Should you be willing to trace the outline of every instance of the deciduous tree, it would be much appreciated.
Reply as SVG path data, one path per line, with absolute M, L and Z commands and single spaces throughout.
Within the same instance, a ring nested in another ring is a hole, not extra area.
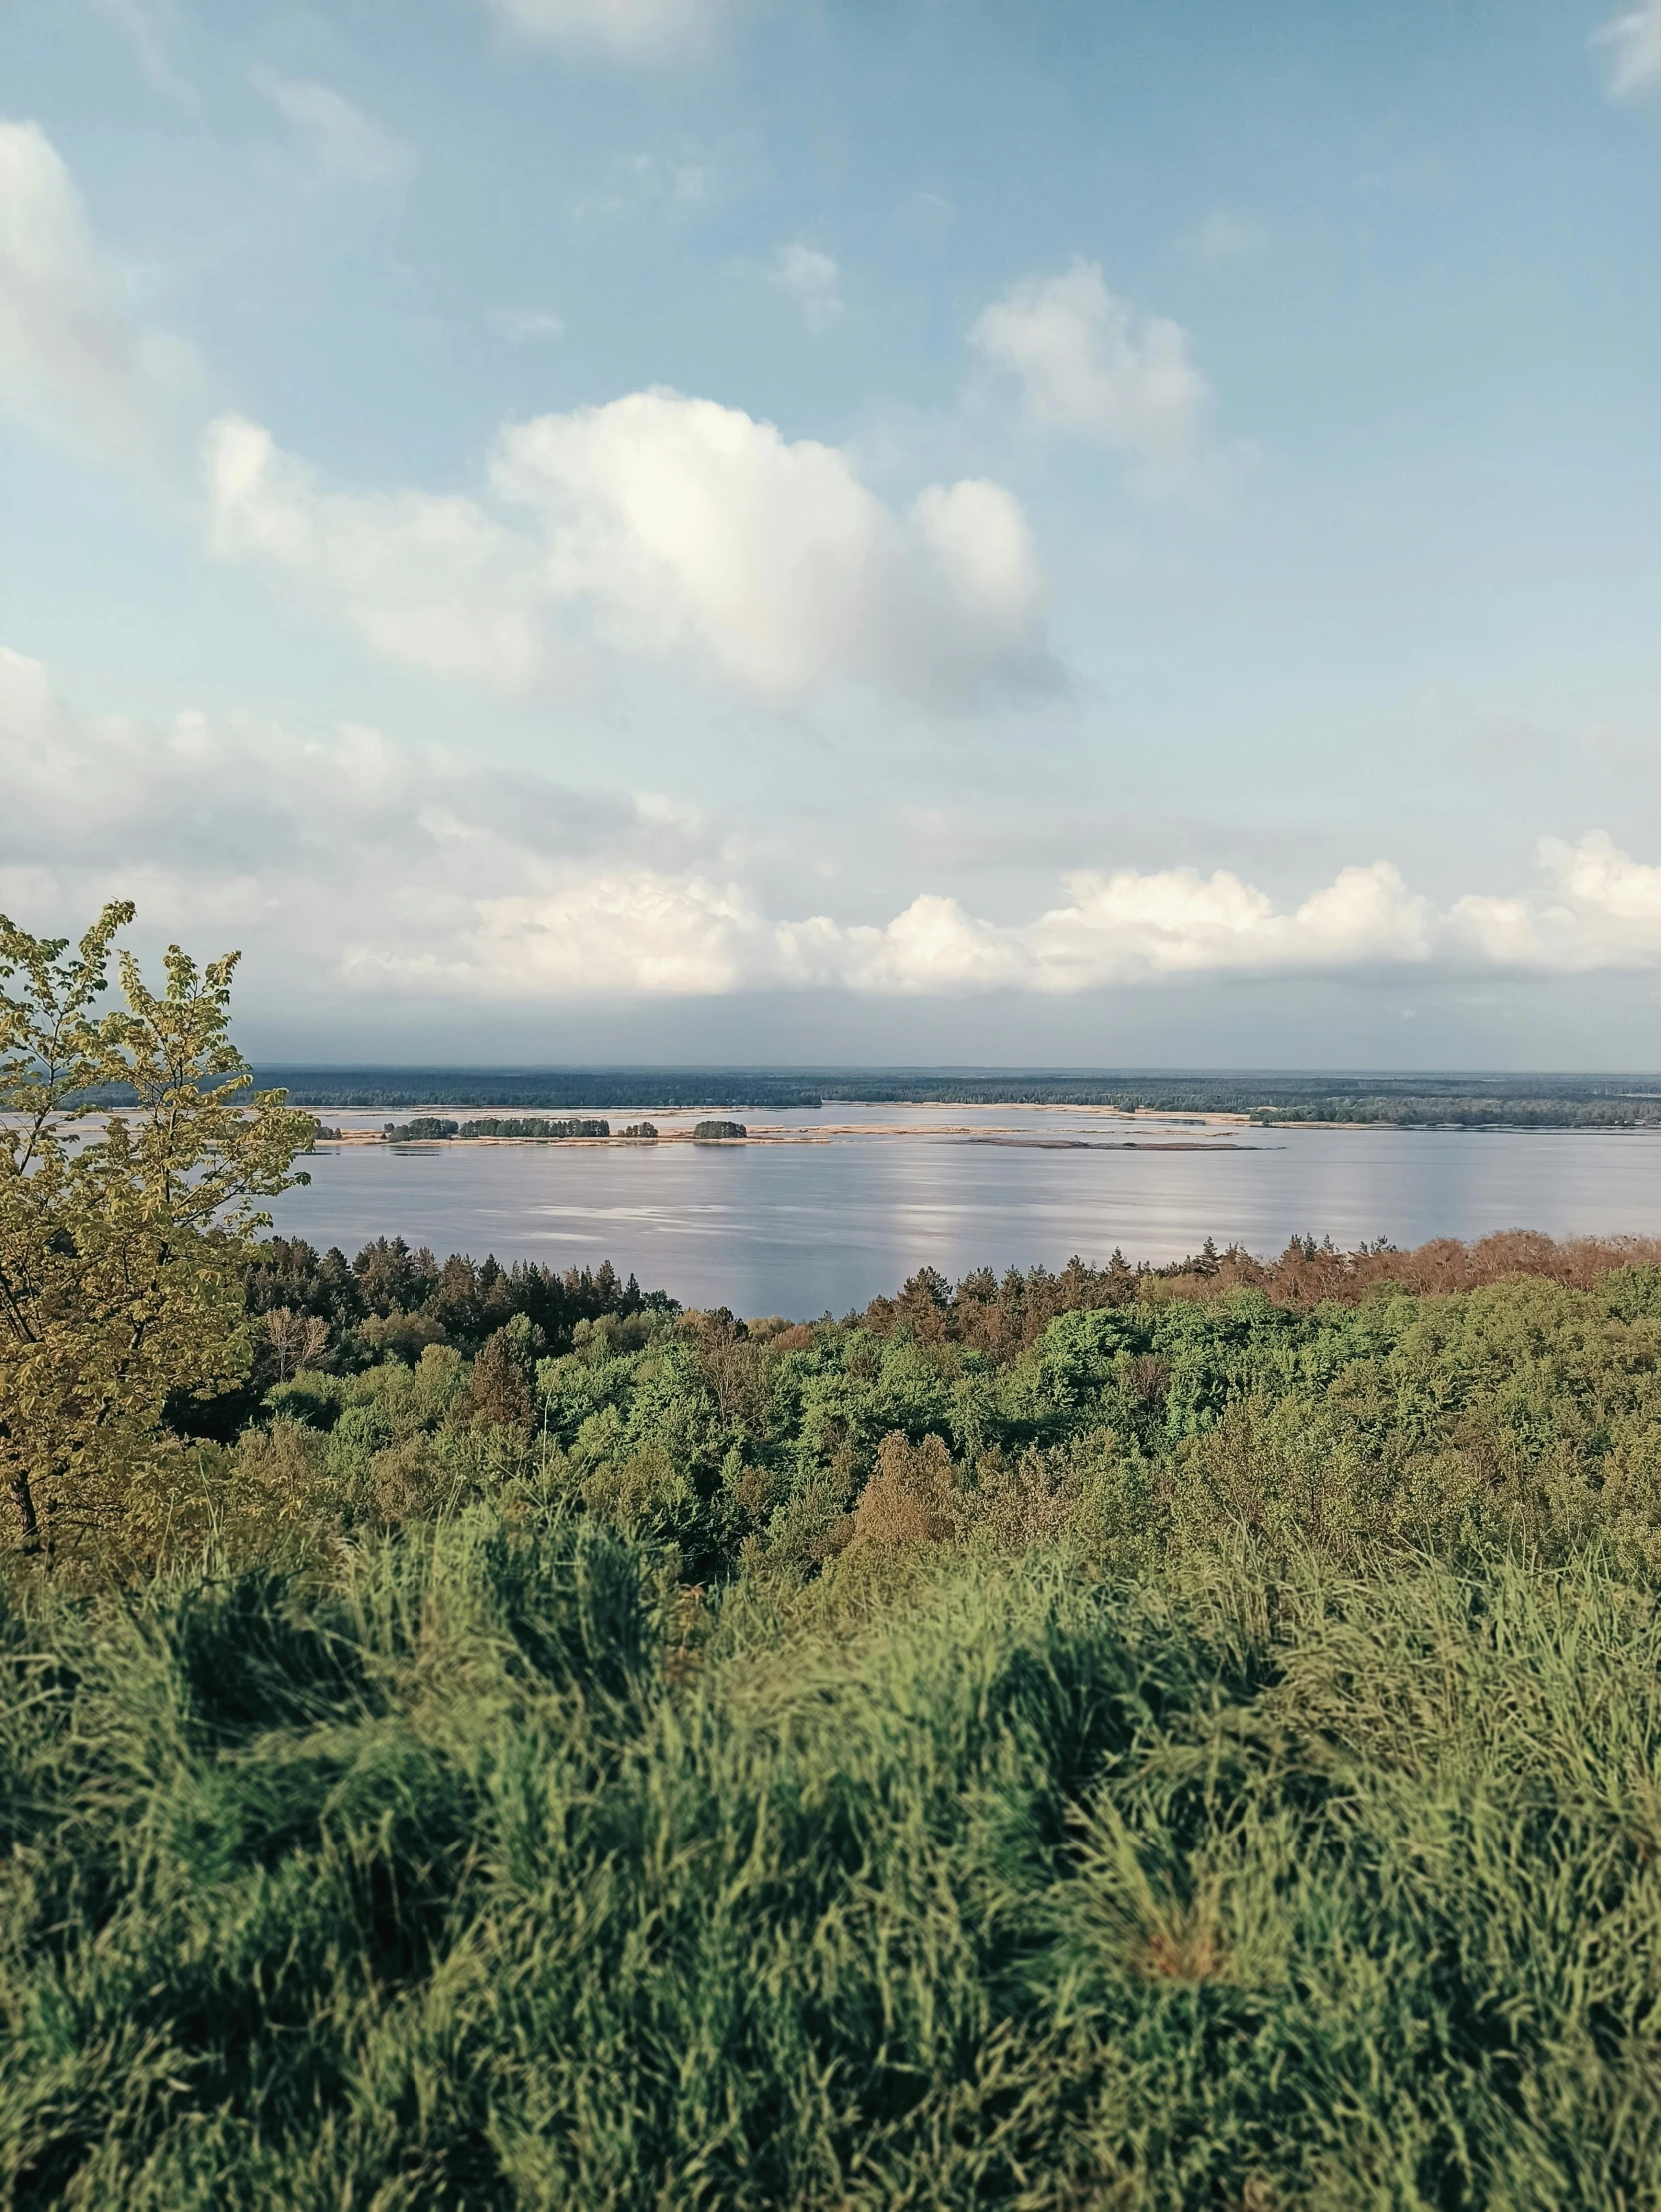
M 163 990 L 152 993 L 129 952 L 118 955 L 124 1008 L 100 1013 L 115 936 L 134 916 L 130 902 L 110 903 L 79 942 L 34 937 L 0 915 L 0 1461 L 25 1549 L 76 1529 L 113 1504 L 117 1470 L 157 1434 L 164 1401 L 177 1389 L 205 1396 L 241 1379 L 251 1360 L 240 1274 L 255 1232 L 271 1224 L 257 1202 L 305 1178 L 292 1164 L 311 1144 L 315 1123 L 276 1092 L 250 1094 L 251 1073 L 228 1037 L 234 953 L 201 968 L 175 945 L 167 950 Z

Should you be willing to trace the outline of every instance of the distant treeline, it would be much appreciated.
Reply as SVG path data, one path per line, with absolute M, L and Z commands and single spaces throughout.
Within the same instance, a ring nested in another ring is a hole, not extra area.
M 415 1118 L 403 1125 L 385 1124 L 384 1139 L 392 1143 L 476 1138 L 509 1138 L 533 1140 L 608 1137 L 611 1133 L 608 1120 L 584 1118 L 551 1119 L 538 1117 L 514 1118 L 485 1117 L 463 1123 L 452 1119 L 432 1116 Z M 657 1131 L 647 1122 L 625 1129 L 624 1135 L 655 1137 Z
M 510 1070 L 448 1067 L 313 1068 L 273 1064 L 256 1069 L 260 1087 L 287 1089 L 294 1104 L 338 1108 L 410 1107 L 432 1104 L 567 1109 L 723 1109 L 746 1106 L 781 1109 L 818 1106 L 829 1094 L 819 1074 L 735 1069 Z M 846 1089 L 835 1096 L 865 1095 Z
M 439 1068 L 318 1070 L 274 1065 L 257 1071 L 261 1086 L 287 1089 L 294 1104 L 317 1107 L 410 1106 L 431 1102 L 565 1108 L 791 1109 L 862 1104 L 1094 1106 L 1172 1113 L 1242 1113 L 1265 1124 L 1334 1121 L 1429 1127 L 1661 1127 L 1661 1075 L 1622 1075 L 1300 1073 L 1251 1071 L 1222 1073 L 952 1070 L 494 1070 Z M 472 1134 L 517 1133 L 517 1123 L 470 1123 Z

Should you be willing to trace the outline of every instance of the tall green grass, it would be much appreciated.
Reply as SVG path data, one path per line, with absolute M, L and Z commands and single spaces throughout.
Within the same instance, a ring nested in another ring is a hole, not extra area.
M 838 1565 L 799 1592 L 746 1583 L 690 1614 L 654 1556 L 586 1517 L 476 1505 L 295 1572 L 181 1570 L 125 1595 L 22 1589 L 0 1619 L 0 2202 L 16 2207 L 392 2212 L 395 2207 L 1645 2207 L 1661 2203 L 1661 1621 L 1591 1550 L 1550 1569 L 1515 1554 L 1341 1567 L 1328 1550 L 1239 1536 L 1132 1579 L 1086 1573 L 1063 1539 L 1014 1560 L 950 1544 Z

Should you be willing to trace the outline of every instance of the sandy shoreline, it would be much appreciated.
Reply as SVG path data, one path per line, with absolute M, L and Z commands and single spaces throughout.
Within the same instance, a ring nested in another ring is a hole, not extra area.
M 585 1148 L 637 1148 L 663 1144 L 809 1146 L 850 1139 L 945 1139 L 1018 1148 L 1211 1151 L 1255 1148 L 1176 1135 L 1177 1130 L 1215 1131 L 1217 1136 L 1253 1127 L 1249 1115 L 1239 1113 L 1164 1114 L 1100 1105 L 1012 1104 L 989 1109 L 1008 1119 L 959 1123 L 920 1119 L 841 1119 L 804 1126 L 752 1120 L 743 1138 L 707 1138 L 693 1135 L 694 1121 L 714 1117 L 705 1110 L 674 1107 L 583 1110 L 582 1119 L 661 1119 L 657 1137 L 636 1137 L 617 1133 L 604 1137 L 467 1136 L 413 1139 L 392 1148 L 434 1150 L 447 1145 Z M 438 1102 L 402 1108 L 399 1126 L 419 1118 L 473 1119 L 555 1119 L 567 1116 L 553 1108 L 488 1109 Z M 1116 1142 L 1090 1137 L 1059 1137 L 1037 1133 L 1031 1117 L 1058 1114 L 1136 1130 L 1173 1132 L 1160 1142 L 1141 1135 Z M 382 1127 L 342 1127 L 340 1135 L 319 1138 L 320 1148 L 387 1144 Z M 921 1112 L 949 1110 L 952 1102 L 931 1102 Z M 349 1108 L 336 1111 L 384 1113 L 385 1108 Z M 892 1117 L 894 1106 L 871 1108 Z M 330 1109 L 309 1107 L 323 1120 Z
M 509 1146 L 573 1149 L 644 1148 L 667 1144 L 715 1146 L 814 1146 L 849 1140 L 946 1140 L 1008 1147 L 1066 1150 L 1237 1150 L 1250 1148 L 1219 1140 L 1252 1124 L 1244 1115 L 1136 1116 L 1103 1109 L 1037 1106 L 1004 1108 L 1013 1118 L 989 1124 L 907 1120 L 826 1122 L 806 1127 L 752 1121 L 744 1137 L 698 1137 L 691 1126 L 662 1125 L 654 1138 L 624 1135 L 556 1137 L 490 1135 L 412 1139 L 389 1147 L 400 1150 Z M 1136 1127 L 1148 1133 L 1120 1139 L 1048 1135 L 1012 1116 L 1059 1111 L 1089 1114 L 1128 1130 Z M 385 1145 L 389 1142 L 380 1128 L 343 1128 L 339 1135 L 319 1138 L 319 1148 Z M 461 1119 L 468 1109 L 425 1107 L 410 1111 L 408 1118 L 436 1117 Z M 511 1118 L 557 1118 L 526 1113 Z M 1177 1130 L 1195 1129 L 1195 1136 L 1177 1135 Z M 1217 1131 L 1210 1139 L 1197 1133 L 1202 1129 Z M 475 1118 L 509 1118 L 478 1113 Z M 584 1118 L 610 1118 L 601 1112 Z

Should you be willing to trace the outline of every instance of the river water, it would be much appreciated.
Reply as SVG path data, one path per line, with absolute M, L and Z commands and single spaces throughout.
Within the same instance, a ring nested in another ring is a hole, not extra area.
M 626 1146 L 462 1144 L 324 1148 L 309 1164 L 314 1181 L 272 1205 L 278 1230 L 352 1251 L 374 1236 L 401 1234 L 413 1245 L 570 1267 L 604 1260 L 687 1303 L 800 1318 L 850 1310 L 927 1263 L 956 1278 L 976 1265 L 1061 1266 L 1073 1253 L 1102 1264 L 1117 1245 L 1132 1260 L 1166 1261 L 1197 1249 L 1207 1235 L 1268 1255 L 1307 1231 L 1346 1246 L 1383 1236 L 1400 1245 L 1524 1226 L 1557 1235 L 1661 1231 L 1661 1131 L 1433 1132 L 1373 1128 L 1262 1130 L 1068 1110 L 837 1106 L 828 1110 L 750 1117 L 749 1126 L 789 1133 L 847 1129 L 814 1142 Z M 341 1114 L 340 1125 L 380 1127 L 385 1114 Z M 697 1116 L 655 1114 L 665 1133 Z

